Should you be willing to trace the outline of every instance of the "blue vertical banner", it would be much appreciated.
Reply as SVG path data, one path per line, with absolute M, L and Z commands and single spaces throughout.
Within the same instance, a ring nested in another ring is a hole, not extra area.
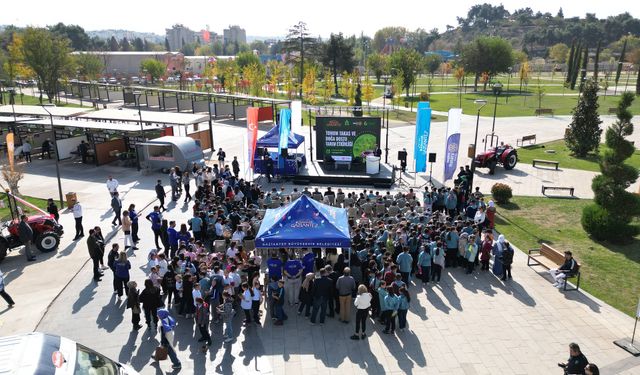
M 281 157 L 282 153 L 282 149 L 287 149 L 288 147 L 289 135 L 291 127 L 291 110 L 287 108 L 280 110 L 279 134 L 278 155 L 279 153 L 278 162 L 278 167 L 284 169 L 285 165 L 285 160 Z
M 448 118 L 446 142 L 445 155 L 445 163 L 443 183 L 452 178 L 456 170 L 457 166 L 458 154 L 460 143 L 460 132 L 462 109 L 460 108 L 451 108 L 448 114 Z
M 416 172 L 426 172 L 427 158 L 427 148 L 430 134 L 431 116 L 432 108 L 431 110 L 429 102 L 419 102 L 417 107 L 416 130 L 414 141 L 414 155 Z

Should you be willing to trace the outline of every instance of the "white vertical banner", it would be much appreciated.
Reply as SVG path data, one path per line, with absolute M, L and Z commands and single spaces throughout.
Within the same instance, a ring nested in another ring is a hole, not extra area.
M 445 143 L 445 155 L 443 183 L 452 178 L 457 168 L 458 154 L 460 143 L 460 130 L 462 114 L 462 108 L 451 108 L 448 113 L 447 133 Z
M 299 134 L 303 134 L 302 123 L 302 102 L 298 100 L 291 101 L 291 132 Z

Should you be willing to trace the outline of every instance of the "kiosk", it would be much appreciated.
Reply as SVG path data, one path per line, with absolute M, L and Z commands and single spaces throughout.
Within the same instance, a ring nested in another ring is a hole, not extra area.
M 141 165 L 153 169 L 159 169 L 166 173 L 171 168 L 177 166 L 185 170 L 190 169 L 194 163 L 198 165 L 204 165 L 204 154 L 198 141 L 189 137 L 165 136 L 150 141 L 146 141 L 138 144 Z
M 304 153 L 289 152 L 289 150 L 296 150 L 305 140 L 304 136 L 293 133 L 289 133 L 287 152 L 284 156 L 278 154 L 277 150 L 279 142 L 279 136 L 280 128 L 277 124 L 256 142 L 256 152 L 254 156 L 254 173 L 262 174 L 266 174 L 266 164 L 265 157 L 268 153 L 273 161 L 274 169 L 273 174 L 276 175 L 288 176 L 297 175 L 301 167 L 306 164 L 306 158 Z M 285 157 L 284 169 L 279 167 L 279 157 Z M 276 149 L 276 151 L 270 150 L 271 149 Z

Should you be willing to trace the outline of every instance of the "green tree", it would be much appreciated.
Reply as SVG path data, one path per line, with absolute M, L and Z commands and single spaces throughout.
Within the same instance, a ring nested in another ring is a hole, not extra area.
M 471 72 L 475 73 L 474 88 L 476 92 L 478 80 L 483 72 L 487 72 L 491 78 L 500 73 L 507 72 L 509 67 L 513 65 L 514 59 L 511 44 L 505 39 L 498 37 L 479 37 L 463 48 L 461 56 L 461 62 L 467 72 Z
M 380 80 L 383 75 L 388 73 L 389 69 L 389 60 L 388 55 L 378 53 L 374 53 L 368 57 L 367 62 L 367 66 L 369 70 L 373 72 L 376 78 L 376 83 L 380 84 Z
M 272 91 L 273 97 L 275 97 L 279 87 L 285 67 L 281 61 L 275 60 L 269 60 L 267 63 L 268 81 Z
M 622 67 L 624 62 L 627 45 L 628 39 L 629 38 L 625 38 L 620 57 L 618 61 L 618 64 L 616 72 L 615 81 L 616 86 L 617 86 L 619 81 L 622 70 Z
M 247 66 L 254 65 L 261 65 L 260 59 L 258 56 L 251 52 L 243 52 L 239 54 L 238 55 L 236 59 L 236 65 L 237 63 L 239 69 L 242 70 Z
M 146 70 L 151 79 L 152 84 L 161 77 L 165 75 L 167 67 L 165 64 L 155 59 L 152 58 L 141 61 L 140 66 L 140 71 Z
M 303 82 L 303 91 L 305 95 L 306 101 L 314 106 L 317 102 L 317 97 L 316 76 L 316 72 L 315 68 L 306 69 L 306 73 Z
M 16 77 L 29 77 L 33 76 L 33 71 L 25 64 L 22 47 L 23 45 L 23 41 L 21 36 L 14 32 L 12 35 L 12 41 L 7 47 L 7 56 L 4 60 L 2 66 L 9 84 L 13 86 Z
M 144 42 L 140 37 L 136 37 L 133 42 L 133 49 L 136 51 L 144 51 Z
M 115 37 L 116 36 L 112 36 L 109 41 L 109 50 L 113 52 L 114 51 L 118 51 L 120 50 L 120 46 L 118 42 Z
M 103 72 L 104 66 L 102 59 L 98 56 L 92 53 L 88 53 L 80 53 L 73 55 L 73 61 L 76 67 L 80 74 L 90 80 L 94 80 Z
M 234 90 L 236 81 L 237 79 L 236 74 L 238 71 L 238 66 L 235 60 L 229 59 L 218 59 L 215 64 L 214 71 L 222 87 L 223 91 Z
M 164 44 L 166 52 L 167 51 L 171 51 L 170 46 L 168 39 L 168 38 L 165 37 Z
M 600 162 L 601 174 L 595 177 L 592 182 L 592 189 L 594 193 L 594 205 L 585 207 L 582 218 L 582 224 L 584 229 L 598 240 L 608 240 L 614 242 L 625 242 L 640 232 L 638 225 L 631 224 L 632 219 L 640 215 L 640 197 L 625 190 L 638 179 L 638 171 L 635 167 L 625 164 L 625 160 L 632 156 L 635 151 L 635 145 L 626 139 L 633 133 L 632 115 L 629 109 L 635 97 L 632 93 L 624 93 L 621 98 L 616 111 L 617 120 L 607 129 L 605 137 L 607 148 Z
M 431 76 L 433 78 L 435 73 L 438 71 L 442 62 L 442 58 L 439 54 L 431 53 L 433 54 L 429 54 L 424 57 L 424 63 L 425 69 Z
M 395 69 L 397 75 L 401 75 L 403 79 L 403 84 L 400 88 L 405 90 L 408 97 L 409 95 L 409 91 L 416 78 L 417 73 L 420 71 L 423 65 L 422 56 L 417 51 L 403 48 L 391 54 L 390 59 L 390 63 L 391 69 Z
M 131 45 L 127 37 L 123 37 L 123 38 L 120 43 L 120 48 L 121 50 L 126 52 L 131 50 Z
M 24 30 L 23 38 L 22 51 L 25 63 L 33 70 L 38 79 L 38 87 L 40 90 L 40 102 L 42 102 L 42 92 L 45 92 L 50 103 L 51 103 L 57 92 L 59 79 L 62 77 L 63 70 L 69 65 L 70 60 L 69 55 L 70 51 L 68 39 L 55 35 L 46 29 L 29 27 Z
M 66 25 L 63 23 L 59 23 L 48 27 L 51 32 L 56 35 L 69 39 L 71 49 L 77 51 L 84 51 L 89 50 L 90 44 L 90 39 L 83 28 L 77 25 Z
M 299 67 L 299 94 L 302 99 L 302 83 L 304 78 L 305 54 L 314 56 L 313 55 L 317 46 L 316 39 L 311 37 L 305 22 L 300 21 L 289 29 L 289 31 L 284 42 L 284 48 L 288 55 L 289 62 L 295 62 Z
M 336 34 L 331 33 L 329 41 L 324 46 L 324 50 L 322 58 L 322 63 L 331 69 L 335 87 L 335 95 L 338 96 L 338 83 L 337 79 L 339 71 L 343 71 L 352 72 L 354 65 L 354 52 L 353 45 L 344 38 L 342 33 Z
M 363 97 L 367 102 L 368 105 L 370 105 L 372 99 L 373 99 L 375 92 L 374 88 L 372 84 L 370 76 L 368 70 L 365 74 L 365 76 L 362 89 L 362 93 Z
M 569 47 L 563 43 L 558 43 L 549 48 L 549 56 L 552 61 L 560 64 L 564 64 L 567 60 L 568 55 L 569 51 Z
M 257 96 L 261 96 L 266 79 L 265 69 L 263 65 L 254 63 L 243 68 L 242 71 L 243 78 L 249 83 L 249 91 L 250 95 Z
M 323 84 L 322 96 L 325 104 L 331 102 L 331 96 L 334 92 L 335 88 L 334 83 L 333 83 L 331 74 L 327 71 L 324 75 L 323 81 L 324 85 Z
M 573 111 L 573 117 L 565 136 L 565 142 L 568 148 L 578 157 L 584 157 L 590 152 L 597 150 L 599 145 L 602 131 L 600 127 L 601 122 L 598 112 L 598 95 L 597 97 L 598 85 L 592 79 L 588 79 L 585 83 L 582 95 L 577 105 Z

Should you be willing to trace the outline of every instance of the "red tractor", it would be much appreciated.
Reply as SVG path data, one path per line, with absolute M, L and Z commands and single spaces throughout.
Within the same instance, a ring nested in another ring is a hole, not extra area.
M 508 145 L 498 143 L 498 137 L 494 135 L 490 134 L 486 136 L 484 141 L 485 145 L 488 137 L 496 137 L 496 146 L 484 151 L 483 153 L 477 154 L 474 160 L 475 166 L 477 168 L 489 168 L 489 174 L 492 175 L 495 173 L 495 169 L 498 164 L 501 164 L 507 171 L 512 169 L 517 165 L 518 158 L 516 149 Z
M 28 217 L 28 222 L 34 233 L 34 243 L 41 252 L 50 252 L 57 249 L 63 232 L 63 228 L 50 214 L 38 209 L 39 213 Z M 19 237 L 19 213 L 16 201 L 21 199 L 9 193 L 6 194 L 12 216 L 12 220 L 7 222 L 2 225 L 0 239 L 0 262 L 4 259 L 8 252 L 23 245 Z M 38 208 L 34 206 L 31 208 Z

